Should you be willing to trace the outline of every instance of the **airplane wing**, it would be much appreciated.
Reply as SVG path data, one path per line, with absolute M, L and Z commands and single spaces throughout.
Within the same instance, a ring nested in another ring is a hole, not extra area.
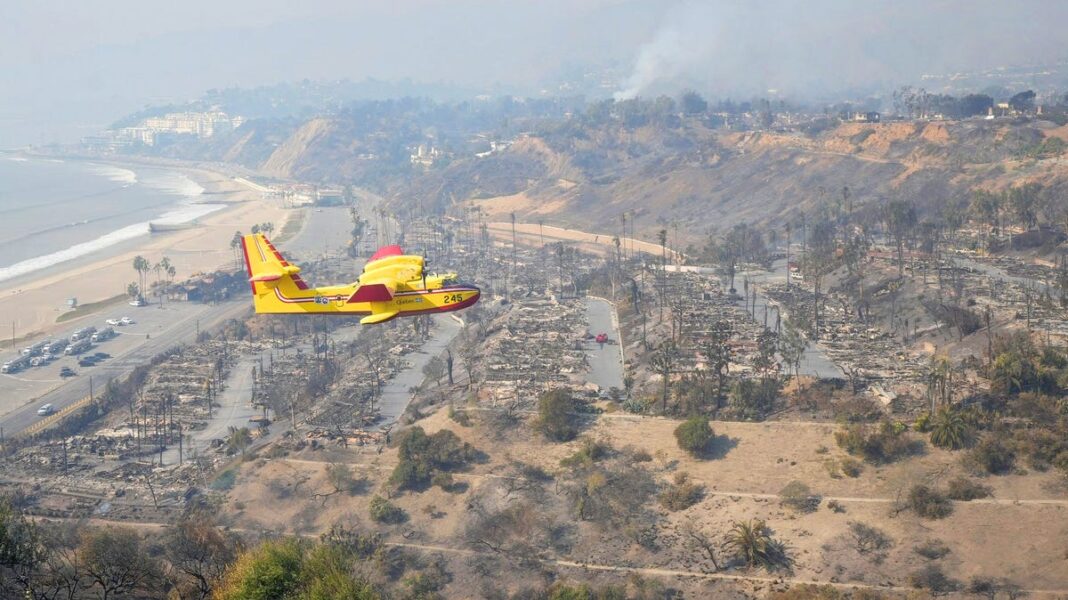
M 405 282 L 418 279 L 423 275 L 424 257 L 405 254 L 399 245 L 392 245 L 379 248 L 371 257 L 365 265 L 360 280 L 360 284 L 387 283 Z
M 378 281 L 374 282 L 361 283 L 350 297 L 348 302 L 386 302 L 392 299 L 397 285 L 391 281 Z

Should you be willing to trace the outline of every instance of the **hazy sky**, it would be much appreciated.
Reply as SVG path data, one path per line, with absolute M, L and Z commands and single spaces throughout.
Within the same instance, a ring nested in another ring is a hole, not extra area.
M 0 147 L 78 138 L 147 103 L 192 99 L 208 88 L 267 84 L 302 79 L 411 79 L 528 91 L 560 72 L 562 65 L 617 64 L 629 73 L 617 91 L 622 95 L 645 94 L 689 84 L 709 93 L 738 96 L 775 88 L 794 95 L 910 82 L 923 73 L 1068 57 L 1068 3 L 1051 0 L 886 0 L 794 0 L 671 2 L 648 0 L 392 0 L 65 0 L 4 1 L 0 10 Z

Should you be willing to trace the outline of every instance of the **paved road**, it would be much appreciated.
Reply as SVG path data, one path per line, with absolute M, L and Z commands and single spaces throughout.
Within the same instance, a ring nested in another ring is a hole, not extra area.
M 91 352 L 103 351 L 113 356 L 93 367 L 80 368 L 75 357 L 65 357 L 46 367 L 24 371 L 3 378 L 6 413 L 0 416 L 0 424 L 6 436 L 14 435 L 40 419 L 36 413 L 37 407 L 50 402 L 57 411 L 86 397 L 89 393 L 91 376 L 94 390 L 99 393 L 109 379 L 124 376 L 139 364 L 173 346 L 194 342 L 199 320 L 199 329 L 209 329 L 248 310 L 250 305 L 244 298 L 217 305 L 183 303 L 165 304 L 164 308 L 152 307 L 135 308 L 127 306 L 102 313 L 94 322 L 99 326 L 107 318 L 128 315 L 137 320 L 136 324 L 121 329 L 119 337 L 97 345 Z M 58 380 L 58 372 L 61 366 L 69 366 L 79 374 L 66 381 Z M 42 386 L 47 391 L 35 397 L 28 392 Z
M 89 375 L 92 375 L 94 390 L 101 390 L 108 379 L 124 376 L 147 359 L 172 346 L 194 342 L 197 328 L 209 329 L 231 318 L 236 318 L 251 308 L 247 298 L 239 298 L 229 302 L 215 305 L 180 302 L 164 304 L 163 310 L 155 306 L 136 308 L 123 304 L 73 324 L 67 334 L 78 328 L 92 324 L 100 327 L 106 319 L 129 316 L 137 321 L 135 325 L 115 329 L 121 333 L 117 338 L 103 343 L 93 350 L 106 352 L 114 356 L 95 367 L 81 369 L 74 358 L 63 358 L 46 367 L 26 370 L 10 375 L 0 375 L 0 426 L 5 436 L 13 436 L 41 418 L 36 415 L 37 407 L 50 402 L 57 411 L 89 395 Z M 309 209 L 302 230 L 283 247 L 283 251 L 297 253 L 312 257 L 342 248 L 349 238 L 349 218 L 344 209 L 325 208 L 320 211 Z M 61 380 L 58 374 L 61 366 L 71 366 L 79 375 L 68 380 Z M 0 360 L 10 358 L 15 353 L 8 351 L 9 356 L 0 355 Z
M 326 255 L 335 255 L 344 248 L 348 241 L 352 227 L 348 209 L 340 207 L 309 208 L 301 233 L 283 245 L 288 257 L 298 258 L 304 261 L 320 258 Z
M 462 329 L 460 322 L 452 315 L 440 314 L 433 317 L 435 325 L 431 338 L 417 351 L 410 354 L 405 357 L 412 365 L 401 372 L 384 386 L 379 402 L 381 419 L 379 423 L 382 428 L 392 425 L 404 412 L 412 397 L 411 389 L 420 385 L 425 377 L 423 369 L 432 357 L 440 355 Z
M 205 452 L 214 438 L 226 439 L 230 427 L 240 428 L 249 426 L 249 419 L 260 414 L 251 404 L 253 381 L 251 371 L 253 367 L 259 365 L 259 355 L 242 357 L 231 371 L 226 381 L 226 387 L 216 398 L 217 406 L 212 418 L 204 429 L 196 430 L 184 436 L 182 459 L 187 460 L 194 456 Z M 164 452 L 163 464 L 168 465 L 178 464 L 180 458 L 178 445 L 173 445 Z
M 586 313 L 590 334 L 607 333 L 612 343 L 602 345 L 593 340 L 586 340 L 583 345 L 588 357 L 590 369 L 587 377 L 588 381 L 597 385 L 604 391 L 614 387 L 623 389 L 624 370 L 623 365 L 622 345 L 617 323 L 614 317 L 614 308 L 608 301 L 597 298 L 586 298 Z
M 735 280 L 735 286 L 740 294 L 744 294 L 743 280 L 747 277 L 751 285 L 755 283 L 757 288 L 754 316 L 754 320 L 761 324 L 765 324 L 765 313 L 767 313 L 767 326 L 774 329 L 777 308 L 776 304 L 769 304 L 768 299 L 759 291 L 762 286 L 772 283 L 785 283 L 785 260 L 779 260 L 774 263 L 770 272 L 744 273 L 737 273 Z M 819 344 L 809 341 L 800 362 L 800 374 L 821 378 L 847 378 L 845 372 L 830 358 Z M 744 300 L 740 300 L 736 303 L 740 306 L 744 306 Z M 723 282 L 725 288 L 729 282 Z

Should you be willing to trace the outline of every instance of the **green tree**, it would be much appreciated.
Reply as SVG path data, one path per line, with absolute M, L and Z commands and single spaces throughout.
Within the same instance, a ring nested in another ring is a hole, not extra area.
M 692 455 L 699 456 L 705 452 L 714 436 L 714 433 L 710 426 L 709 420 L 706 416 L 701 415 L 690 418 L 678 426 L 674 432 L 678 446 Z
M 0 595 L 13 598 L 24 597 L 34 597 L 32 591 L 36 586 L 36 581 L 40 576 L 48 554 L 40 530 L 36 524 L 21 514 L 9 497 L 0 496 Z
M 307 549 L 307 545 L 295 539 L 269 540 L 242 554 L 228 571 L 214 596 L 215 600 L 274 600 L 294 597 L 300 586 L 303 561 Z
M 574 414 L 577 406 L 569 391 L 565 389 L 554 389 L 542 394 L 539 399 L 537 427 L 548 439 L 559 442 L 569 441 L 578 434 L 577 416 Z

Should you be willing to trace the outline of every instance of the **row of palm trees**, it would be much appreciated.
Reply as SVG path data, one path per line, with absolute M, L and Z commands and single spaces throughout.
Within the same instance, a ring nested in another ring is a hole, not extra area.
M 157 263 L 153 264 L 142 256 L 138 255 L 133 260 L 132 266 L 138 275 L 138 281 L 130 283 L 127 289 L 127 293 L 132 297 L 143 300 L 145 292 L 148 286 L 149 273 L 155 270 L 157 286 L 162 281 L 162 277 L 165 273 L 168 282 L 172 282 L 176 273 L 176 269 L 167 256 L 163 256 Z

